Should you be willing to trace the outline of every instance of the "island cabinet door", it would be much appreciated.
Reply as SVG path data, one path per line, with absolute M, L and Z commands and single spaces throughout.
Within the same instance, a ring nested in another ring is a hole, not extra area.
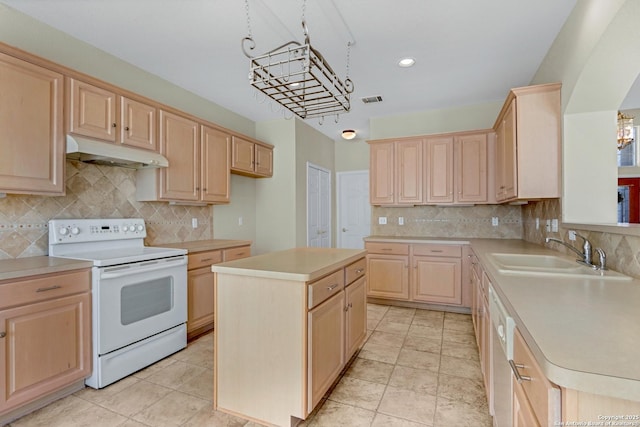
M 346 301 L 345 314 L 346 312 L 346 350 L 345 361 L 348 361 L 362 344 L 366 338 L 367 324 L 366 292 L 365 277 L 361 277 L 345 289 Z
M 345 331 L 345 293 L 342 291 L 308 312 L 308 393 L 307 406 L 310 414 L 320 400 L 337 377 L 344 365 Z

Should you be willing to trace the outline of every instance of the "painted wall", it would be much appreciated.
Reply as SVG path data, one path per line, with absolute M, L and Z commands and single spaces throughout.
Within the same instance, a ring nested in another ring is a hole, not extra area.
M 255 240 L 256 234 L 256 180 L 248 177 L 231 174 L 231 203 L 226 205 L 213 205 L 213 228 L 215 231 L 215 238 L 228 239 Z

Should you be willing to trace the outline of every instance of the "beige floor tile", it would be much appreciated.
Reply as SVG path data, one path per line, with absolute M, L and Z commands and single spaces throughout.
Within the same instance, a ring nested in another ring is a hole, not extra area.
M 397 365 L 394 369 L 388 383 L 388 385 L 398 388 L 434 395 L 437 395 L 438 389 L 438 376 L 437 372 L 424 369 L 419 369 Z
M 146 380 L 150 382 L 174 389 L 178 389 L 183 384 L 205 374 L 208 370 L 204 368 L 181 361 L 172 364 L 150 376 Z
M 389 333 L 401 335 L 403 336 L 406 335 L 410 327 L 410 323 L 398 323 L 393 321 L 389 321 L 383 318 L 378 324 L 376 328 L 376 331 L 386 332 Z
M 443 330 L 443 321 L 442 317 L 420 317 L 416 315 L 413 319 L 412 325 L 419 326 L 425 326 L 436 329 Z
M 394 364 L 385 363 L 373 360 L 364 359 L 359 357 L 357 358 L 346 372 L 345 376 L 350 377 L 381 384 L 386 384 L 388 383 L 394 368 Z
M 365 343 L 358 356 L 365 359 L 388 363 L 395 364 L 401 349 L 400 348 L 377 344 L 369 343 Z
M 373 331 L 367 342 L 374 344 L 380 344 L 399 348 L 402 347 L 406 336 L 375 330 L 377 331 Z
M 75 396 L 88 401 L 100 404 L 103 401 L 123 391 L 127 388 L 141 380 L 133 376 L 130 376 L 113 383 L 106 387 L 101 389 L 94 389 L 88 386 L 74 393 Z
M 349 377 L 342 377 L 329 397 L 328 401 L 337 402 L 373 411 L 378 407 L 386 386 L 385 385 L 371 382 Z M 318 415 L 323 411 L 321 410 Z
M 403 344 L 403 348 L 413 350 L 422 351 L 439 354 L 441 353 L 442 343 L 441 345 L 441 340 L 412 335 L 408 335 L 405 339 Z
M 214 379 L 213 374 L 213 370 L 205 370 L 202 374 L 192 378 L 182 383 L 176 390 L 213 402 L 213 385 Z
M 448 341 L 466 344 L 476 344 L 474 332 L 464 332 L 448 329 L 444 329 L 442 337 L 443 341 Z
M 415 313 L 414 318 L 430 318 L 443 320 L 444 318 L 445 312 L 432 310 L 418 309 Z
M 67 424 L 67 420 L 72 419 L 85 410 L 96 407 L 95 405 L 87 401 L 72 395 L 56 401 L 49 405 L 19 419 L 10 424 L 11 427 L 65 427 Z
M 183 362 L 202 367 L 206 369 L 213 369 L 214 361 L 214 354 L 213 349 L 208 346 L 201 346 L 198 350 L 189 354 L 186 358 L 182 359 Z
M 471 318 L 463 320 L 452 319 L 445 317 L 444 322 L 444 329 L 456 330 L 457 331 L 469 333 L 473 333 L 473 324 Z
M 471 315 L 469 314 L 463 313 L 445 312 L 442 314 L 444 314 L 445 322 L 446 320 L 459 321 L 471 321 Z
M 442 355 L 467 359 L 472 360 L 479 360 L 479 355 L 477 346 L 473 343 L 461 343 L 449 341 L 443 341 L 442 346 Z
M 418 423 L 404 419 L 389 416 L 381 413 L 377 413 L 371 427 L 420 427 L 431 424 L 426 424 Z
M 118 393 L 113 395 L 99 401 L 99 405 L 125 416 L 130 417 L 135 414 L 154 404 L 171 392 L 171 389 L 145 381 L 140 381 Z
M 173 359 L 171 355 L 171 357 L 163 359 L 150 366 L 139 371 L 133 374 L 134 377 L 142 379 L 148 378 L 150 376 L 176 362 L 177 359 Z
M 167 427 L 180 426 L 185 423 L 201 410 L 212 403 L 208 401 L 176 391 L 172 391 L 159 401 L 134 415 L 132 418 L 138 421 L 153 427 Z
M 438 396 L 434 427 L 448 427 L 452 426 L 461 427 L 493 427 L 492 417 L 489 415 L 487 405 L 480 407 L 460 401 L 449 400 Z
M 128 420 L 126 417 L 111 411 L 93 403 L 91 407 L 77 413 L 67 419 L 66 422 L 65 427 L 85 427 L 89 426 L 94 427 L 118 427 Z
M 389 306 L 386 306 L 374 304 L 367 304 L 367 316 L 370 318 L 374 318 L 378 320 L 382 319 L 389 309 Z
M 412 336 L 416 336 L 438 340 L 441 340 L 443 336 L 443 331 L 442 327 L 424 326 L 417 325 L 413 323 L 409 328 L 407 335 Z
M 414 309 L 399 307 L 391 307 L 385 315 L 383 319 L 385 321 L 404 324 L 411 324 L 416 310 Z
M 458 358 L 442 355 L 440 361 L 440 373 L 450 375 L 478 380 L 482 381 L 482 375 L 479 361 Z
M 352 427 L 369 427 L 371 424 L 375 415 L 375 412 L 361 408 L 352 406 L 338 402 L 327 400 L 318 413 L 308 425 L 311 427 L 335 427 L 339 426 Z
M 368 318 L 367 321 L 367 329 L 369 330 L 373 330 L 377 327 L 381 320 L 382 319 L 376 319 Z
M 487 405 L 486 392 L 482 379 L 472 379 L 443 374 L 439 374 L 437 396 L 445 398 L 449 400 L 460 401 L 468 403 L 475 406 Z
M 397 360 L 397 365 L 409 367 L 417 369 L 424 369 L 436 372 L 438 372 L 440 364 L 440 354 L 418 351 L 402 348 Z
M 117 427 L 147 427 L 146 425 L 134 420 L 130 419 L 128 419 L 125 423 Z
M 433 423 L 436 405 L 436 396 L 424 393 L 418 393 L 414 391 L 388 386 L 385 392 L 377 412 L 389 415 L 428 425 L 432 425 Z
M 240 427 L 249 425 L 247 420 L 225 413 L 213 410 L 213 406 L 206 406 L 201 409 L 182 426 L 185 427 Z M 259 424 L 253 424 L 257 426 Z

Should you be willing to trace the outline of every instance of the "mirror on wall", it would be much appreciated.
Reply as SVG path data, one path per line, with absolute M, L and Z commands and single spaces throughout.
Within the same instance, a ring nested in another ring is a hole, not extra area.
M 619 125 L 617 154 L 618 172 L 618 194 L 617 215 L 619 223 L 640 223 L 640 114 L 640 75 L 634 83 L 620 107 L 618 118 Z

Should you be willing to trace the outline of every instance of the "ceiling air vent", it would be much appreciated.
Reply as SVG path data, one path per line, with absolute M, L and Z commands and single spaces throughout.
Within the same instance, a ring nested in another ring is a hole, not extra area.
M 363 103 L 365 104 L 382 102 L 382 97 L 380 96 L 368 96 L 370 97 L 365 97 L 361 98 Z

